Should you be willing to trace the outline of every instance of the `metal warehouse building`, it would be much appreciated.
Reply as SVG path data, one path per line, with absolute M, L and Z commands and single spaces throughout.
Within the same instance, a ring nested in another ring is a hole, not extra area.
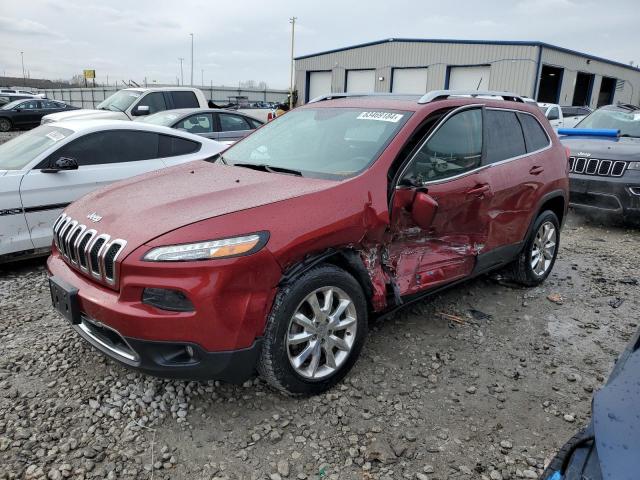
M 327 93 L 358 92 L 422 93 L 439 89 L 460 89 L 509 91 L 545 102 L 595 107 L 606 104 L 620 102 L 636 104 L 640 102 L 640 70 L 632 66 L 540 42 L 514 41 L 491 41 L 392 38 L 298 57 L 295 59 L 296 87 L 300 104 Z

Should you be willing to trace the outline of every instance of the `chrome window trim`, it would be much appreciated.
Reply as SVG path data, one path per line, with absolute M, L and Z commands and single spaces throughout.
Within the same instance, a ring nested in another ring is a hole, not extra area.
M 498 166 L 552 149 L 553 143 L 546 129 L 534 115 L 528 112 L 515 109 L 491 107 L 487 107 L 483 104 L 470 104 L 456 108 L 447 114 L 440 122 L 434 130 L 420 145 L 416 152 L 406 164 L 398 178 L 398 182 L 402 178 L 415 158 L 417 154 L 446 121 L 454 115 L 467 109 L 476 108 L 499 111 L 509 111 L 526 115 L 533 117 L 543 130 L 548 142 L 546 146 L 540 149 L 496 162 L 483 165 L 451 177 L 424 182 L 420 186 L 436 185 L 459 179 L 468 175 L 474 174 L 494 166 Z M 484 115 L 483 117 L 483 155 L 484 153 Z M 396 189 L 402 189 L 403 187 L 396 184 Z M 526 139 L 525 141 L 525 149 L 526 147 Z

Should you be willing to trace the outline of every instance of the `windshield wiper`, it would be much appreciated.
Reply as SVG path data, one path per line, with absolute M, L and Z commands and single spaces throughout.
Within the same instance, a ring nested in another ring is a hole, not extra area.
M 265 171 L 271 173 L 281 173 L 293 175 L 298 176 L 303 176 L 302 172 L 295 170 L 282 167 L 272 166 L 265 164 L 236 163 L 235 162 L 234 166 L 248 168 L 261 171 Z
M 226 161 L 222 155 L 218 153 L 213 156 L 209 158 L 205 159 L 205 161 L 212 163 L 214 163 L 218 161 L 218 160 L 225 165 L 228 165 L 227 161 Z

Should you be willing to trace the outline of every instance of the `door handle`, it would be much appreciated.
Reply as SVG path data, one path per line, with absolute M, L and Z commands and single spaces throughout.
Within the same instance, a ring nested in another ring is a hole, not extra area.
M 544 167 L 540 166 L 533 166 L 529 171 L 530 174 L 533 175 L 538 175 L 544 171 Z
M 481 184 L 477 185 L 466 192 L 467 196 L 472 196 L 483 197 L 485 194 L 490 192 L 490 188 L 489 184 L 484 183 L 486 184 Z

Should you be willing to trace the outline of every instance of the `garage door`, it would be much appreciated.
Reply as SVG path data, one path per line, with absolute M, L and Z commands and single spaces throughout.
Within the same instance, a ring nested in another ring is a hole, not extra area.
M 319 71 L 317 72 L 310 72 L 309 76 L 308 99 L 309 100 L 313 99 L 320 96 L 327 95 L 331 93 L 332 71 Z
M 488 90 L 489 86 L 490 72 L 490 66 L 475 66 L 471 67 L 450 67 L 449 85 L 448 89 L 467 90 Z
M 415 94 L 422 94 L 427 92 L 427 68 L 401 68 L 393 70 L 392 89 L 392 93 Z
M 366 93 L 375 91 L 375 70 L 352 70 L 347 72 L 347 81 L 346 90 L 347 92 Z

